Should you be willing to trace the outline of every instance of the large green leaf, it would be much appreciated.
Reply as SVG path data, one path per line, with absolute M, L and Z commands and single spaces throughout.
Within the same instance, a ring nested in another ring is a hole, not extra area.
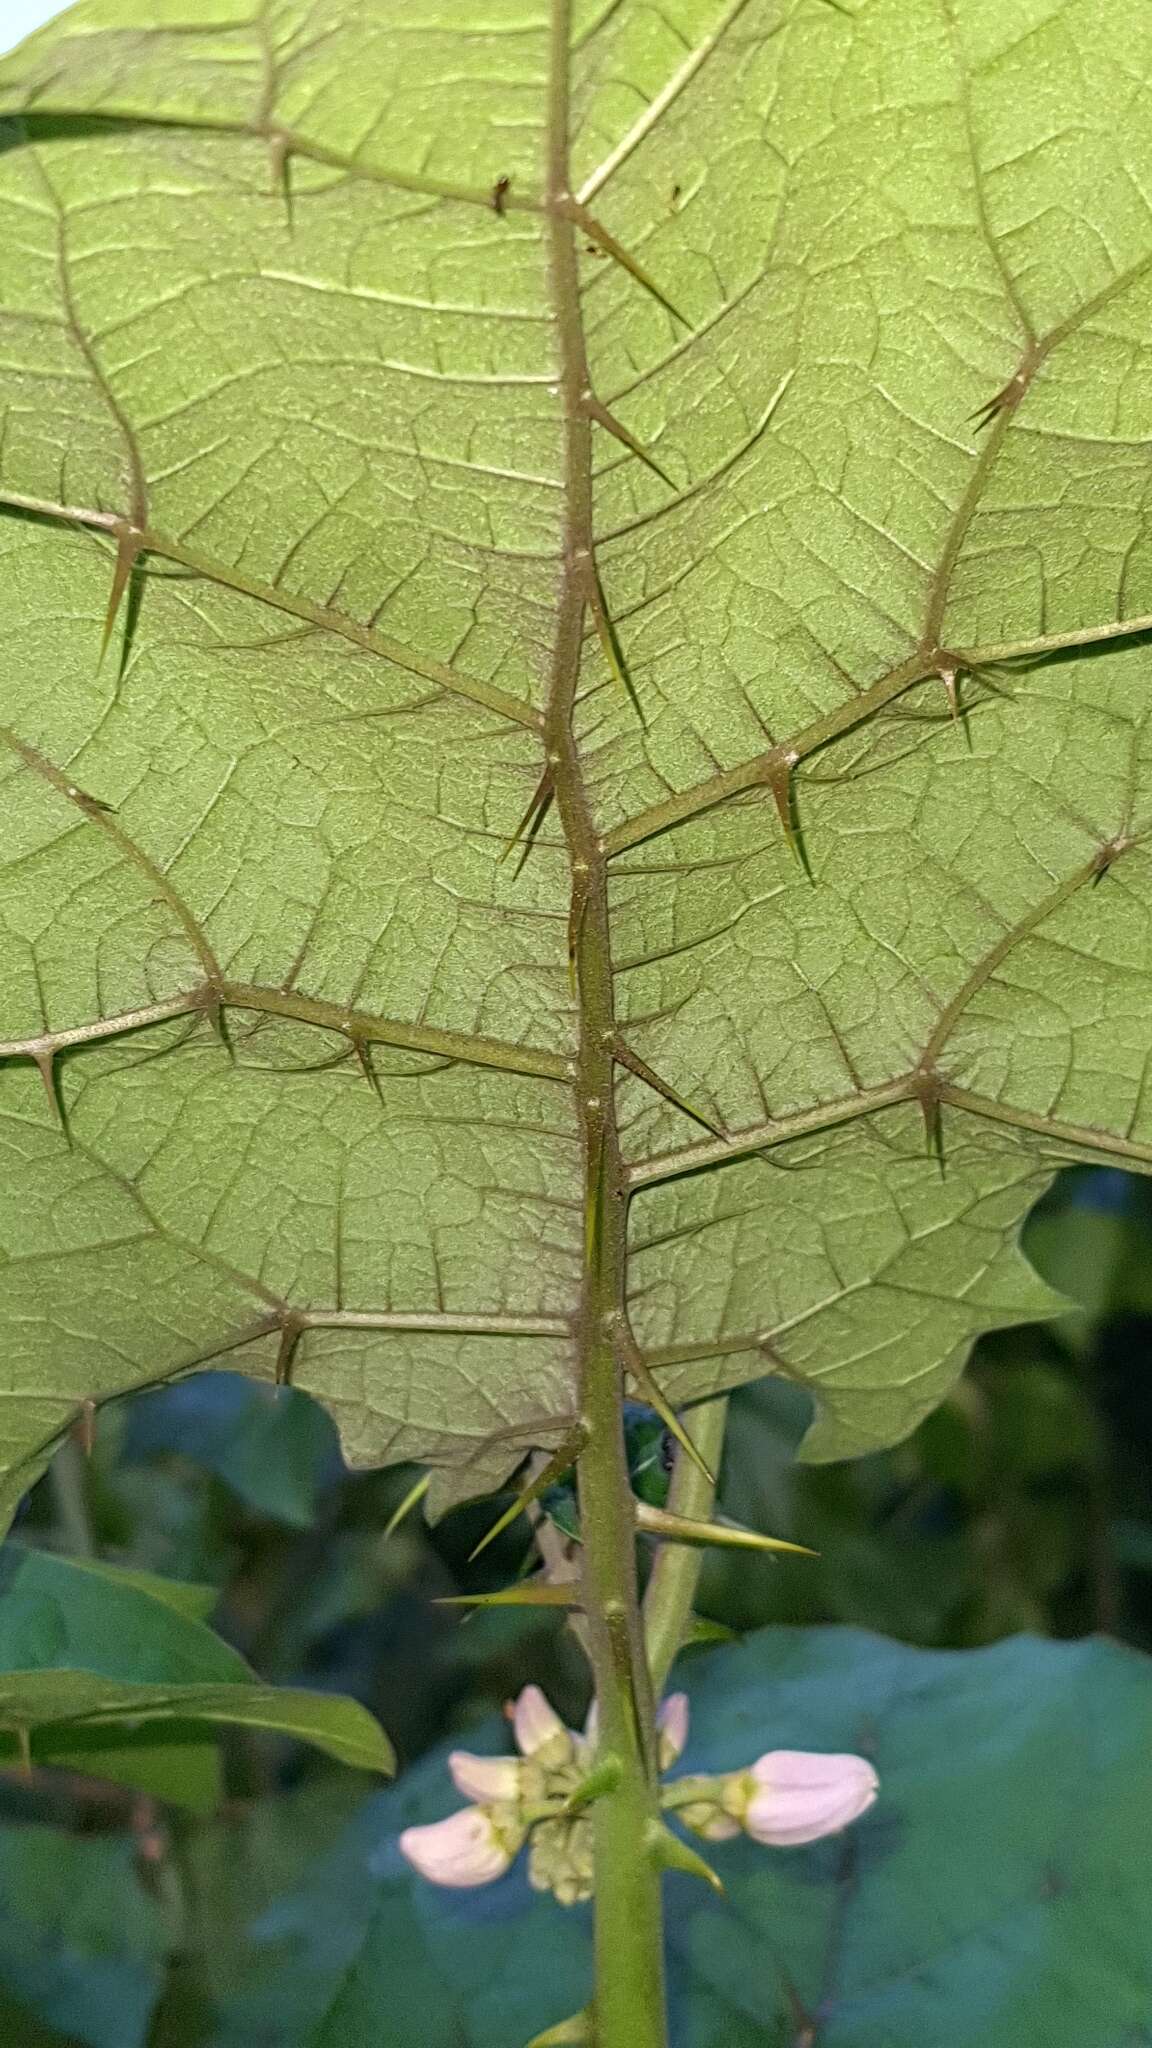
M 174 1930 L 165 1926 L 163 1913 L 142 1882 L 131 1834 L 87 1838 L 45 1826 L 0 1827 L 0 2019 L 11 2023 L 2 2038 L 14 2048 L 42 2048 L 37 2021 L 60 2030 L 67 2048 L 144 2048 Z M 19 2000 L 21 2011 L 9 2015 L 4 1994 Z
M 363 1770 L 388 1771 L 393 1767 L 392 1749 L 375 1719 L 356 1702 L 333 1694 L 263 1685 L 242 1658 L 189 1611 L 188 1587 L 156 1593 L 153 1575 L 79 1564 L 12 1543 L 0 1550 L 0 1761 L 14 1762 L 26 1741 L 35 1760 L 109 1777 L 192 1807 L 210 1808 L 219 1797 L 219 1774 L 213 1737 L 218 1724 L 242 1725 L 291 1736 Z
M 271 1378 L 277 1359 L 333 1409 L 353 1461 L 418 1458 L 448 1470 L 439 1498 L 488 1485 L 575 1410 L 583 1269 L 681 1399 L 776 1369 L 818 1396 L 810 1455 L 832 1458 L 906 1433 L 958 1372 L 974 1331 L 1052 1307 L 1015 1245 L 1019 1222 L 1060 1157 L 1152 1160 L 1148 708 L 1151 211 L 1145 195 L 1152 15 L 1138 0 L 578 0 L 281 0 L 87 0 L 0 66 L 0 314 L 4 781 L 0 831 L 3 1454 L 15 1492 L 81 1404 L 215 1360 Z M 616 1255 L 615 1219 L 630 1188 L 631 1270 Z M 522 818 L 528 859 L 504 858 Z
M 847 1836 L 802 1850 L 770 1851 L 744 1840 L 709 1850 L 728 1896 L 682 1879 L 669 1920 L 674 2048 L 797 2048 L 811 2027 L 822 2048 L 1077 2048 L 1126 2048 L 1146 2038 L 1152 1991 L 1147 1935 L 1152 1887 L 1145 1847 L 1152 1820 L 1152 1664 L 1108 1642 L 1048 1643 L 1022 1637 L 979 1652 L 919 1652 L 852 1630 L 768 1630 L 686 1666 L 695 1730 L 685 1769 L 733 1769 L 770 1747 L 866 1748 L 882 1779 L 878 1806 Z M 211 2048 L 275 2041 L 276 2048 L 406 2048 L 416 2038 L 442 2048 L 513 2048 L 584 2002 L 590 1971 L 587 1916 L 530 1893 L 522 1871 L 479 1893 L 450 1895 L 404 1873 L 394 1830 L 451 1809 L 442 1756 L 369 1804 L 337 1851 L 258 1930 L 266 1954 L 223 2014 Z

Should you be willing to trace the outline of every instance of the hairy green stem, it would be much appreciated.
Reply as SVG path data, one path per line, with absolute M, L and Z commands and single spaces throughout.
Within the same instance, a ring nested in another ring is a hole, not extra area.
M 653 1758 L 653 1710 L 642 1653 L 637 1655 L 639 1633 L 635 1578 L 635 1526 L 621 1424 L 619 1370 L 608 1338 L 585 1374 L 585 1410 L 591 1433 L 579 1469 L 588 1648 L 596 1684 L 601 1760 L 616 1759 L 621 1767 L 618 1782 L 593 1805 L 596 1984 L 596 2048 L 665 2048 L 661 1874 L 652 1854 L 651 1835 L 659 1814 Z
M 616 1120 L 615 1026 L 606 855 L 587 793 L 573 722 L 586 623 L 597 598 L 592 490 L 591 380 L 585 344 L 569 172 L 571 0 L 552 0 L 546 208 L 549 262 L 558 343 L 564 453 L 563 567 L 544 732 L 547 774 L 563 831 L 570 866 L 569 949 L 578 1016 L 576 1102 L 584 1155 L 584 1268 L 578 1326 L 581 1417 L 587 1437 L 578 1465 L 582 1536 L 581 1590 L 599 1714 L 600 1757 L 619 1771 L 612 1787 L 593 1803 L 596 1986 L 594 2004 L 597 2048 L 666 2048 L 659 1830 L 653 1703 L 645 1658 L 636 1575 L 635 1518 L 623 1430 L 623 1367 L 618 1336 L 625 1303 L 627 1185 Z
M 648 1663 L 653 1691 L 659 1699 L 688 1630 L 704 1554 L 699 1547 L 665 1542 L 654 1563 L 644 1601 L 643 1616 Z M 677 1456 L 668 1502 L 669 1510 L 693 1521 L 709 1520 L 716 1490 L 699 1466 L 681 1450 Z M 720 1397 L 694 1409 L 684 1423 L 706 1466 L 717 1476 L 723 1447 L 728 1405 L 727 1397 Z

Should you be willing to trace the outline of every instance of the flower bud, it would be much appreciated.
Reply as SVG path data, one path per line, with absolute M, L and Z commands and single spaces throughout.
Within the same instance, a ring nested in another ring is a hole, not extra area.
M 503 1802 L 516 1803 L 521 1793 L 522 1764 L 516 1758 L 479 1756 L 463 1751 L 453 1751 L 448 1758 L 448 1768 L 455 1786 L 465 1797 L 482 1803 Z
M 574 1754 L 573 1742 L 569 1732 L 538 1686 L 530 1685 L 523 1689 L 515 1701 L 512 1718 L 516 1742 L 523 1755 L 545 1766 L 561 1766 L 570 1762 Z
M 678 1761 L 687 1741 L 689 1721 L 689 1706 L 686 1694 L 680 1692 L 668 1696 L 661 1705 L 656 1716 L 658 1735 L 658 1759 L 660 1771 L 665 1771 Z
M 774 1846 L 798 1846 L 841 1831 L 870 1808 L 878 1793 L 878 1777 L 870 1763 L 853 1754 L 827 1754 L 780 1750 L 762 1755 L 743 1776 L 739 1816 L 745 1830 L 757 1841 Z
M 592 1826 L 585 1817 L 573 1819 L 543 1821 L 533 1829 L 529 1854 L 529 1884 L 539 1892 L 551 1892 L 561 1905 L 573 1905 L 592 1897 L 593 1879 Z
M 713 1802 L 702 1800 L 676 1807 L 677 1817 L 696 1834 L 708 1841 L 719 1841 L 731 1839 L 740 1834 L 741 1830 L 739 1822 Z
M 439 1822 L 405 1829 L 399 1837 L 399 1850 L 421 1875 L 434 1884 L 458 1888 L 480 1886 L 504 1875 L 524 1841 L 524 1830 L 515 1824 L 498 1826 L 493 1815 L 481 1805 L 463 1808 Z

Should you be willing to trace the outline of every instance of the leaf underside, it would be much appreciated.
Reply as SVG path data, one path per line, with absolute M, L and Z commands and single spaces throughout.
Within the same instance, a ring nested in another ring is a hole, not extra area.
M 677 1404 L 774 1369 L 804 1382 L 818 1402 L 808 1454 L 832 1458 L 896 1439 L 943 1395 L 976 1333 L 1052 1307 L 1015 1243 L 1019 1221 L 1062 1158 L 1152 1162 L 1148 687 L 1152 533 L 1149 523 L 1152 15 L 1135 0 L 686 0 L 464 5 L 434 0 L 87 0 L 0 65 L 0 604 L 0 1451 L 11 1501 L 81 1406 L 213 1361 L 308 1389 L 330 1406 L 354 1463 L 419 1458 L 443 1469 L 438 1500 L 495 1485 L 533 1443 L 558 1442 L 578 1408 L 576 1310 L 600 1229 L 579 1039 L 615 1009 L 607 1117 L 629 1189 L 628 1338 Z M 547 759 L 558 698 L 570 685 L 572 758 Z M 578 864 L 571 817 L 588 824 L 592 881 Z

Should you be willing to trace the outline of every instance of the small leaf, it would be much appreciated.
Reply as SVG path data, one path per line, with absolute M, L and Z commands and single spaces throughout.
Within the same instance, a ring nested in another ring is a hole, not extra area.
M 685 1638 L 686 1644 L 704 1645 L 709 1644 L 713 1645 L 732 1642 L 738 1640 L 738 1631 L 705 1617 L 693 1614 Z

